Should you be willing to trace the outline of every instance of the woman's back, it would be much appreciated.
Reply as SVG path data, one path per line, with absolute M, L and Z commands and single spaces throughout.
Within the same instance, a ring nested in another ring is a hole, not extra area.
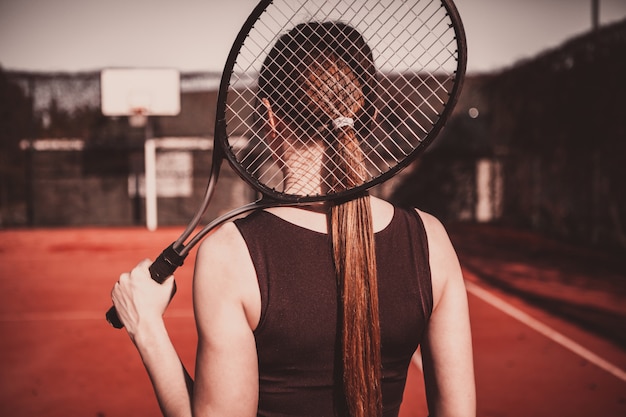
M 329 239 L 315 213 L 292 209 L 279 209 L 274 214 L 258 212 L 236 223 L 247 245 L 259 284 L 261 303 L 260 319 L 255 334 L 259 365 L 259 416 L 291 415 L 317 416 L 346 414 L 342 400 L 341 358 L 337 356 L 340 339 L 338 324 L 337 284 L 333 268 Z M 382 352 L 382 391 L 385 416 L 396 416 L 402 399 L 408 364 L 421 338 L 432 308 L 432 295 L 425 230 L 417 213 L 396 209 L 378 200 L 374 214 L 378 226 L 376 236 Z

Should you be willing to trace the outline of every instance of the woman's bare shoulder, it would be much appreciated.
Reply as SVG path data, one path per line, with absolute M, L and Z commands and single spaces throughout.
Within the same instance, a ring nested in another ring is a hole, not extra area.
M 247 254 L 247 249 L 245 243 L 241 234 L 236 226 L 233 222 L 226 222 L 213 230 L 202 241 L 198 249 L 198 256 L 216 260 L 229 260 Z M 225 253 L 228 257 L 224 258 Z
M 419 209 L 415 209 L 420 216 L 424 225 L 429 240 L 437 241 L 442 239 L 444 240 L 449 240 L 447 232 L 443 224 L 438 218 L 431 214 L 426 212 Z
M 197 305 L 206 305 L 207 300 L 216 305 L 227 302 L 232 302 L 243 306 L 249 323 L 252 328 L 256 326 L 260 313 L 260 296 L 255 269 L 244 239 L 235 224 L 231 222 L 227 222 L 214 230 L 203 240 L 198 249 L 194 274 L 194 297 Z
M 198 249 L 196 259 L 195 274 L 196 278 L 209 280 L 214 282 L 218 281 L 222 281 L 224 285 L 230 286 L 229 283 L 239 285 L 238 281 L 242 280 L 244 275 L 254 274 L 254 270 L 252 266 L 249 253 L 245 242 L 241 234 L 235 224 L 231 222 L 227 222 L 214 230 L 202 241 Z
M 450 282 L 458 283 L 462 283 L 462 274 L 456 251 L 444 226 L 440 220 L 434 216 L 421 210 L 417 210 L 424 224 L 427 236 L 429 251 L 429 259 L 434 300 L 436 305 L 440 299 L 444 289 Z

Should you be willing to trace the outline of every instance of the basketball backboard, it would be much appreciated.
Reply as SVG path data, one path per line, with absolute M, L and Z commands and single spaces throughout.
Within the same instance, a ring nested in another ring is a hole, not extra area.
M 178 70 L 166 68 L 111 68 L 102 70 L 101 75 L 101 107 L 103 115 L 112 116 L 132 116 L 140 114 L 144 116 L 176 116 L 180 111 L 180 75 Z

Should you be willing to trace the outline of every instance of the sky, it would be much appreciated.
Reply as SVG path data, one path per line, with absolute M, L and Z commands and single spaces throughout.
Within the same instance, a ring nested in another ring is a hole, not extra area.
M 257 0 L 0 0 L 0 67 L 12 70 L 76 72 L 98 70 L 109 67 L 163 67 L 174 68 L 184 72 L 197 71 L 221 71 L 233 39 Z M 456 0 L 455 2 L 464 23 L 468 44 L 468 72 L 487 72 L 506 68 L 521 60 L 531 58 L 545 50 L 556 47 L 570 38 L 590 31 L 592 26 L 591 11 L 592 0 Z M 626 19 L 626 0 L 600 0 L 600 25 Z

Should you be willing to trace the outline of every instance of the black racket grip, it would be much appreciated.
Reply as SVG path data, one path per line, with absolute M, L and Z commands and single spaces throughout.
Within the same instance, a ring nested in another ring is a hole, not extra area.
M 184 260 L 186 256 L 179 255 L 174 249 L 172 244 L 165 249 L 150 266 L 149 269 L 152 279 L 158 283 L 161 284 L 179 267 L 183 265 Z M 123 328 L 124 326 L 117 313 L 115 306 L 112 306 L 106 313 L 106 319 L 111 326 L 117 329 Z M 174 283 L 171 295 L 171 299 L 175 294 L 177 289 L 175 281 Z
M 149 269 L 152 279 L 161 284 L 171 275 L 173 274 L 178 267 L 182 266 L 186 255 L 182 256 L 175 251 L 172 244 L 163 251 L 152 264 Z

